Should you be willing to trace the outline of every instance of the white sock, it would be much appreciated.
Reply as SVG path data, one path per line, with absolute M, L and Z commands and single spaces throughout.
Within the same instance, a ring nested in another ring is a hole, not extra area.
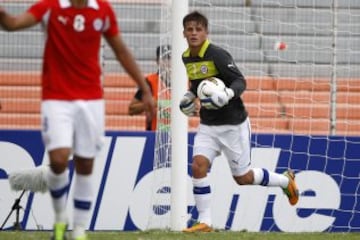
M 74 210 L 73 221 L 74 225 L 73 232 L 73 237 L 75 238 L 84 235 L 89 223 L 89 219 L 92 201 L 93 196 L 92 179 L 92 175 L 84 175 L 76 174 L 74 188 Z
M 80 226 L 76 225 L 78 226 L 74 226 L 72 232 L 72 238 L 75 239 L 78 237 L 84 236 L 86 231 L 85 227 Z
M 60 174 L 56 174 L 50 169 L 47 174 L 46 176 L 46 180 L 48 187 L 50 191 L 50 194 L 55 215 L 55 222 L 61 222 L 66 223 L 68 220 L 66 210 L 67 199 L 69 187 L 69 171 L 67 170 Z
M 198 220 L 199 222 L 208 224 L 209 226 L 212 224 L 211 217 L 211 211 L 210 207 L 211 201 L 211 190 L 209 181 L 208 177 L 204 177 L 204 178 L 197 179 L 193 178 L 193 185 L 194 189 L 193 190 L 195 202 L 199 215 Z
M 278 186 L 282 188 L 284 188 L 288 186 L 289 180 L 287 177 L 282 174 L 280 174 L 266 170 L 266 169 L 257 168 L 253 168 L 252 170 L 254 174 L 254 180 L 253 184 L 255 185 L 270 186 Z

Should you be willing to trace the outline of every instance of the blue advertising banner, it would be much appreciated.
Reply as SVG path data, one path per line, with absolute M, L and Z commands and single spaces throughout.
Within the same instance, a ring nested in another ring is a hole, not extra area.
M 231 230 L 300 232 L 315 231 L 360 231 L 360 137 L 297 136 L 292 135 L 254 134 L 252 138 L 252 165 L 281 173 L 288 168 L 294 169 L 301 196 L 299 203 L 295 206 L 290 206 L 280 189 L 255 186 L 239 186 L 235 184 L 223 156 L 215 160 L 210 174 L 212 183 L 214 224 L 216 228 Z M 168 179 L 170 172 L 167 164 L 163 168 L 154 170 L 153 165 L 156 134 L 149 132 L 107 132 L 103 150 L 97 158 L 94 173 L 96 194 L 92 210 L 92 216 L 88 226 L 90 230 L 142 230 L 154 226 L 164 228 L 169 225 L 170 205 L 170 183 L 162 180 Z M 8 181 L 8 174 L 19 169 L 30 169 L 40 165 L 46 165 L 48 160 L 39 131 L 22 131 L 0 130 L 0 188 L 1 192 L 0 205 L 0 224 L 5 220 L 12 208 L 14 201 L 21 194 L 11 190 Z M 31 230 L 38 229 L 51 229 L 53 217 L 50 199 L 47 193 L 26 193 L 21 199 L 21 214 L 20 219 L 23 229 Z M 189 218 L 196 218 L 197 214 L 192 197 L 188 202 Z M 187 157 L 190 164 L 194 133 L 189 133 L 189 152 Z M 5 224 L 5 229 L 12 229 L 16 214 L 12 214 Z M 189 196 L 191 195 L 191 171 L 189 166 L 187 183 Z M 162 205 L 162 212 L 155 211 L 155 205 Z

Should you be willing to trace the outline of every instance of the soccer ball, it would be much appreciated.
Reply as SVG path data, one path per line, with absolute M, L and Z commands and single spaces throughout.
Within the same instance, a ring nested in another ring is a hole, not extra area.
M 205 99 L 211 97 L 211 94 L 216 91 L 220 91 L 224 90 L 226 86 L 225 85 L 223 81 L 217 78 L 213 77 L 210 78 L 206 79 L 205 79 L 201 81 L 197 89 L 197 94 L 200 100 Z

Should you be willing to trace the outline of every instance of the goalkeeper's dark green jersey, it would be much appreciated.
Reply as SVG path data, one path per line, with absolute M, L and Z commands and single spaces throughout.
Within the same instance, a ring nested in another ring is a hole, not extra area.
M 242 123 L 248 115 L 242 100 L 240 96 L 246 88 L 246 82 L 244 77 L 237 67 L 231 55 L 226 50 L 210 43 L 207 39 L 204 43 L 197 57 L 190 56 L 190 50 L 188 49 L 183 53 L 182 58 L 185 65 L 190 84 L 190 90 L 197 96 L 197 87 L 202 80 L 211 77 L 215 77 L 220 79 L 225 83 L 226 87 L 230 88 L 234 91 L 235 95 L 229 102 L 228 104 L 221 108 L 216 110 L 210 110 L 203 107 L 200 110 L 200 123 L 208 125 L 228 125 L 226 124 L 234 125 Z

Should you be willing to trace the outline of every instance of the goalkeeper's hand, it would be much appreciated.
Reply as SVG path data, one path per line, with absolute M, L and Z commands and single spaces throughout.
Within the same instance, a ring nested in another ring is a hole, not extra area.
M 234 97 L 234 91 L 230 88 L 224 88 L 223 90 L 219 91 L 213 91 L 210 97 L 201 100 L 201 105 L 206 108 L 209 109 L 217 109 L 221 108 L 229 103 L 229 100 Z
M 184 95 L 180 102 L 180 106 L 179 106 L 181 111 L 187 116 L 192 116 L 194 115 L 196 110 L 195 103 L 194 101 L 196 96 L 190 91 L 187 91 Z

